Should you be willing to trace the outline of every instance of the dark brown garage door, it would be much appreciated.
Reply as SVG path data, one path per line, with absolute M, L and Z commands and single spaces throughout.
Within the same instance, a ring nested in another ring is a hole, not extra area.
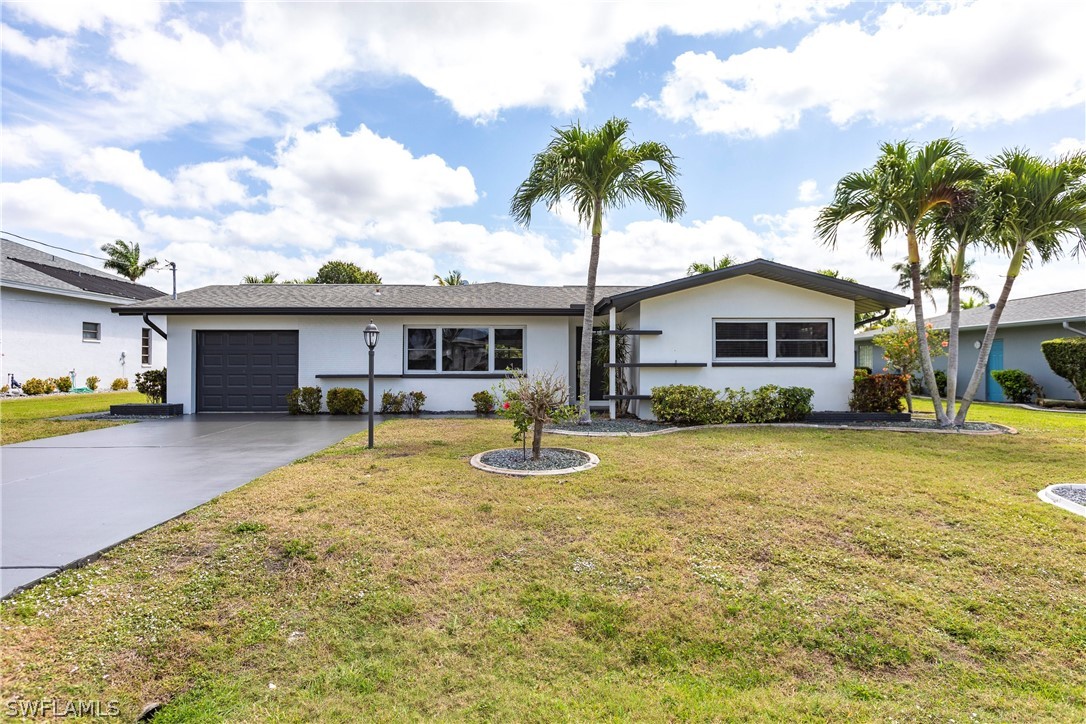
M 197 412 L 261 412 L 286 410 L 286 395 L 298 385 L 298 331 L 198 331 L 196 362 Z

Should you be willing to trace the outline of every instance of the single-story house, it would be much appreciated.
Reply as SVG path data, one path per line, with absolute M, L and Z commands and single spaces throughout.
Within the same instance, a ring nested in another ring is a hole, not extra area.
M 1069 382 L 1053 373 L 1041 351 L 1041 342 L 1053 339 L 1086 335 L 1086 288 L 1070 291 L 1008 300 L 1000 319 L 987 367 L 987 374 L 978 389 L 976 399 L 995 402 L 1006 401 L 1002 389 L 991 375 L 994 370 L 1019 369 L 1032 376 L 1050 399 L 1075 399 L 1075 393 Z M 963 393 L 976 365 L 978 354 L 994 305 L 961 310 L 959 343 L 960 357 L 957 386 L 959 393 Z M 882 372 L 886 367 L 882 349 L 872 343 L 881 330 L 867 330 L 856 335 L 856 365 Z M 950 315 L 944 314 L 927 320 L 937 329 L 949 329 Z M 946 356 L 933 359 L 935 369 L 946 371 Z
M 167 357 L 166 340 L 153 330 L 165 327 L 165 319 L 146 321 L 142 318 L 118 317 L 110 312 L 112 306 L 164 296 L 161 291 L 5 238 L 0 241 L 0 295 L 2 351 L 0 374 L 3 384 L 10 384 L 12 378 L 21 383 L 30 378 L 74 376 L 75 386 L 83 386 L 88 376 L 98 376 L 106 390 L 115 377 L 131 378 L 142 369 L 165 366 Z
M 484 283 L 461 286 L 385 285 L 259 285 L 211 286 L 113 309 L 122 316 L 165 315 L 170 329 L 168 402 L 183 404 L 185 412 L 283 410 L 286 393 L 300 385 L 367 387 L 367 352 L 361 330 L 372 319 L 382 332 L 375 354 L 376 391 L 424 391 L 428 410 L 471 410 L 471 394 L 494 387 L 510 368 L 556 372 L 575 384 L 584 286 L 530 286 L 500 283 Z M 907 297 L 764 260 L 756 261 L 648 287 L 598 287 L 595 309 L 596 321 L 631 339 L 631 357 L 623 364 L 632 384 L 632 412 L 651 417 L 648 395 L 653 386 L 677 383 L 750 389 L 766 384 L 812 387 L 816 409 L 845 409 L 852 386 L 854 314 L 902 307 Z M 592 403 L 608 406 L 607 380 L 618 361 L 593 373 Z

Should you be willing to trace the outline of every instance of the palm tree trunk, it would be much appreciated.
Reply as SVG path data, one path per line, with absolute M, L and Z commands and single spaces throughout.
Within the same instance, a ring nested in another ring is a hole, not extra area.
M 954 419 L 957 387 L 957 377 L 959 362 L 960 295 L 960 290 L 964 268 L 966 244 L 960 242 L 951 272 L 951 284 L 949 292 L 949 306 L 950 320 L 948 345 L 947 378 L 946 412 L 947 418 Z
M 592 232 L 592 237 L 586 290 L 579 365 L 580 379 L 578 398 L 580 409 L 579 424 L 591 424 L 589 405 L 591 375 L 592 345 L 593 339 L 595 294 L 597 270 L 600 252 L 600 241 L 602 233 L 602 204 L 598 199 L 595 204 Z
M 1004 309 L 1015 280 L 1020 270 L 1025 248 L 1025 244 L 1019 241 L 1012 256 L 1004 286 L 992 312 L 978 355 L 977 362 L 962 400 L 954 422 L 956 426 L 964 425 L 970 406 L 979 387 L 980 381 L 986 373 L 988 359 L 1002 313 Z
M 945 414 L 937 387 L 928 344 L 921 292 L 920 264 L 918 259 L 910 259 L 910 269 L 912 281 L 913 300 L 918 340 L 918 346 L 921 368 L 926 387 L 930 392 L 937 419 L 941 426 L 948 426 L 953 423 Z M 915 232 L 910 232 L 910 248 L 915 244 Z

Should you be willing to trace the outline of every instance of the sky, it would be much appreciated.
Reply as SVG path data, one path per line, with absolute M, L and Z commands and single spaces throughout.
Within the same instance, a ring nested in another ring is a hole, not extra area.
M 528 229 L 512 222 L 509 200 L 557 126 L 598 124 L 613 116 L 629 118 L 631 140 L 663 142 L 677 155 L 687 212 L 671 224 L 636 205 L 614 211 L 605 220 L 598 280 L 605 284 L 650 284 L 683 276 L 689 263 L 727 255 L 740 262 L 760 257 L 808 269 L 833 268 L 866 284 L 890 290 L 898 280 L 890 265 L 904 256 L 904 241 L 891 241 L 883 259 L 869 257 L 859 228 L 845 228 L 834 250 L 819 244 L 811 228 L 840 177 L 873 164 L 882 141 L 957 137 L 980 159 L 1017 146 L 1048 157 L 1086 148 L 1086 68 L 1081 45 L 1086 3 L 1002 0 L 908 3 L 783 0 L 772 3 L 613 3 L 573 5 L 477 3 L 158 3 L 38 0 L 2 3 L 2 229 L 90 255 L 115 238 L 139 243 L 144 253 L 177 263 L 178 290 L 240 282 L 243 276 L 278 272 L 281 280 L 311 276 L 326 260 L 342 258 L 378 272 L 386 283 L 432 283 L 433 276 L 457 268 L 467 280 L 543 284 L 584 284 L 590 238 L 568 209 L 537 209 Z M 1023 272 L 1013 298 L 1086 287 L 1086 260 L 1068 258 Z M 983 253 L 974 262 L 980 286 L 996 297 L 1007 260 Z M 169 271 L 150 271 L 145 281 L 169 291 Z

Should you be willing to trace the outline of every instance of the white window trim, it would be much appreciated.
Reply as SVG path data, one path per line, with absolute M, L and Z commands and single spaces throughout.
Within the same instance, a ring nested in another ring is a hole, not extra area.
M 807 363 L 814 364 L 835 363 L 835 330 L 833 318 L 800 317 L 754 318 L 728 317 L 714 317 L 711 323 L 712 358 L 714 362 L 745 364 L 764 364 L 768 365 L 779 364 L 802 365 Z M 767 324 L 767 345 L 768 357 L 717 357 L 716 352 L 716 326 L 717 322 L 762 323 Z M 827 357 L 776 357 L 776 325 L 782 323 L 824 323 L 828 324 Z
M 522 330 L 523 355 L 522 370 L 527 368 L 527 325 L 512 324 L 508 325 L 483 325 L 463 323 L 463 324 L 420 324 L 404 325 L 403 330 L 402 359 L 402 367 L 404 376 L 419 375 L 431 376 L 436 374 L 453 377 L 460 376 L 469 377 L 473 375 L 502 373 L 506 370 L 495 370 L 495 330 L 500 329 L 505 330 L 509 329 Z M 442 329 L 486 329 L 488 333 L 488 370 L 474 371 L 445 371 L 441 369 L 443 356 L 443 340 Z M 408 339 L 410 330 L 435 330 L 435 370 L 408 370 Z
M 152 330 L 149 328 L 141 328 L 141 367 L 153 367 L 154 352 L 153 337 Z M 147 343 L 147 361 L 143 362 L 143 337 L 146 333 Z
M 81 323 L 81 338 L 84 343 L 101 343 L 102 337 L 102 323 L 98 322 L 93 322 L 85 321 Z M 86 331 L 84 326 L 88 324 L 92 324 L 96 325 L 96 330 L 97 336 L 93 338 L 85 338 Z

